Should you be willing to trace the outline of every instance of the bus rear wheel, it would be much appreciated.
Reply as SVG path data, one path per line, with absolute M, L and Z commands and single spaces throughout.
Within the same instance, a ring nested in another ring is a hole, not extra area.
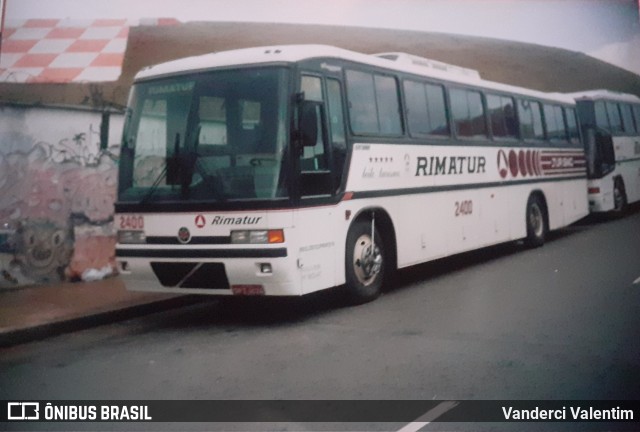
M 548 229 L 545 208 L 540 197 L 536 195 L 531 195 L 528 200 L 526 212 L 526 220 L 527 236 L 525 242 L 529 247 L 538 247 L 544 244 L 546 234 Z
M 347 236 L 345 261 L 346 279 L 346 294 L 349 304 L 362 304 L 373 300 L 381 295 L 386 263 L 383 241 L 378 232 L 374 232 L 372 237 L 372 222 L 364 220 L 354 222 L 350 229 Z
M 626 210 L 627 205 L 627 201 L 626 194 L 623 182 L 619 178 L 614 181 L 614 188 L 613 192 L 614 196 L 614 207 L 613 212 L 621 214 Z

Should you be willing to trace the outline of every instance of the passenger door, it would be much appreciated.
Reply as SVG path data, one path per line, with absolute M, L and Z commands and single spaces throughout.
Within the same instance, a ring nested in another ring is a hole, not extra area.
M 338 80 L 330 78 L 326 79 L 320 75 L 310 73 L 301 75 L 301 90 L 304 94 L 305 101 L 311 101 L 308 108 L 315 110 L 316 127 L 315 142 L 308 142 L 299 149 L 299 188 L 301 209 L 296 212 L 296 229 L 299 234 L 298 257 L 298 267 L 300 271 L 302 290 L 305 293 L 332 286 L 336 284 L 336 269 L 343 260 L 336 258 L 336 241 L 334 237 L 339 222 L 334 197 L 340 187 L 346 154 L 346 144 L 341 86 Z

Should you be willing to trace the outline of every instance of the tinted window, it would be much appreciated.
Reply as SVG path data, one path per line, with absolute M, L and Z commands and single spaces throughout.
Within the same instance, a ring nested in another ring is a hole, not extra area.
M 595 111 L 593 102 L 589 101 L 577 101 L 576 105 L 576 109 L 580 124 L 586 126 L 595 126 Z
M 538 102 L 527 100 L 518 100 L 518 106 L 522 137 L 525 139 L 544 139 L 544 132 L 542 124 L 541 111 L 540 105 Z
M 331 130 L 332 141 L 334 144 L 345 144 L 345 128 L 342 104 L 342 94 L 339 81 L 332 79 L 328 79 L 327 82 L 328 100 L 329 106 L 329 115 Z
M 354 132 L 360 134 L 400 134 L 402 130 L 400 116 L 397 86 L 396 80 L 390 77 L 349 70 L 346 74 L 351 125 Z
M 301 81 L 301 89 L 305 94 L 305 99 L 315 101 L 322 101 L 322 93 L 321 80 L 319 77 L 311 76 L 302 76 Z
M 185 75 L 136 84 L 131 99 L 131 111 L 126 120 L 126 128 L 123 134 L 123 150 L 120 155 L 119 199 L 128 202 L 217 202 L 236 200 L 268 199 L 285 196 L 289 190 L 283 182 L 287 159 L 283 159 L 289 123 L 286 118 L 288 102 L 285 90 L 290 74 L 283 68 L 247 68 Z M 257 159 L 267 162 L 257 166 L 252 163 Z
M 610 130 L 605 103 L 603 102 L 595 102 L 594 106 L 596 121 L 596 125 L 607 130 Z
M 343 107 L 343 99 L 340 82 L 333 79 L 327 79 L 327 96 L 329 108 L 329 118 L 331 130 L 333 169 L 334 185 L 339 186 L 341 182 L 343 173 L 346 156 L 346 150 L 345 127 Z
M 634 123 L 632 111 L 630 105 L 626 104 L 619 104 L 621 112 L 624 130 L 627 133 L 631 134 L 636 132 L 636 126 Z
M 517 121 L 515 117 L 514 104 L 513 99 L 509 97 L 496 95 L 487 95 L 486 98 L 488 111 L 492 129 L 493 136 L 499 138 L 517 138 Z
M 450 91 L 452 115 L 457 136 L 462 137 L 487 137 L 484 113 L 482 102 L 481 94 L 476 91 L 456 89 Z
M 397 135 L 402 133 L 397 84 L 395 79 L 390 77 L 385 76 L 375 75 L 375 80 L 376 99 L 378 110 L 378 120 L 381 134 L 393 134 Z
M 347 78 L 348 98 L 351 126 L 355 133 L 376 133 L 379 131 L 377 115 L 375 92 L 373 78 L 372 74 L 355 71 L 347 71 L 346 78 Z
M 430 122 L 432 129 L 430 133 L 440 135 L 450 135 L 450 130 L 446 110 L 444 91 L 443 87 L 438 85 L 426 84 L 427 100 Z
M 449 135 L 449 129 L 446 114 L 443 87 L 438 85 L 426 84 L 410 81 L 405 81 L 404 86 L 408 116 L 408 122 L 409 130 L 412 135 Z
M 570 108 L 564 108 L 566 121 L 567 126 L 568 136 L 570 143 L 579 146 L 580 144 L 580 137 L 577 119 L 575 110 Z
M 563 115 L 561 107 L 553 105 L 548 105 L 546 104 L 543 106 L 547 131 L 547 135 L 548 139 L 557 141 L 562 140 L 566 140 L 566 133 Z
M 606 102 L 606 108 L 609 120 L 610 130 L 613 133 L 620 133 L 623 131 L 622 126 L 622 121 L 618 107 L 618 104 L 610 102 Z
M 636 127 L 638 132 L 640 132 L 640 105 L 634 105 L 633 107 L 633 111 Z
M 318 132 L 315 145 L 313 147 L 309 146 L 304 146 L 300 161 L 302 171 L 315 171 L 327 169 L 328 163 L 325 150 L 323 132 L 321 121 L 322 118 L 318 109 L 316 115 L 318 124 L 316 126 Z M 301 89 L 305 94 L 305 99 L 323 102 L 322 87 L 322 83 L 321 78 L 313 76 L 303 76 L 301 82 Z

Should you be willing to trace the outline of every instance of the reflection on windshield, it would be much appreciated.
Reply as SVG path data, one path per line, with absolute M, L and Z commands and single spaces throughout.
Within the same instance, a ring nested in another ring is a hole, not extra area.
M 119 200 L 131 202 L 164 201 L 215 201 L 280 198 L 287 194 L 282 182 L 283 159 L 286 139 L 285 118 L 285 90 L 286 70 L 281 68 L 260 68 L 206 73 L 137 84 L 134 88 L 130 104 L 131 110 L 126 122 L 120 165 Z

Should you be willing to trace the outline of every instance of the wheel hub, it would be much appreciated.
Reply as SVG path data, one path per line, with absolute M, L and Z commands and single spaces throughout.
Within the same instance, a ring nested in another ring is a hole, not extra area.
M 622 192 L 617 184 L 614 188 L 614 204 L 615 208 L 613 209 L 618 210 L 618 211 L 622 209 L 624 205 L 624 200 Z
M 541 210 L 538 205 L 532 205 L 529 217 L 530 224 L 536 236 L 542 235 L 543 227 L 543 215 Z
M 355 245 L 354 252 L 354 265 L 355 273 L 359 281 L 365 285 L 370 285 L 381 271 L 383 259 L 379 248 L 372 243 L 369 235 L 361 235 Z

